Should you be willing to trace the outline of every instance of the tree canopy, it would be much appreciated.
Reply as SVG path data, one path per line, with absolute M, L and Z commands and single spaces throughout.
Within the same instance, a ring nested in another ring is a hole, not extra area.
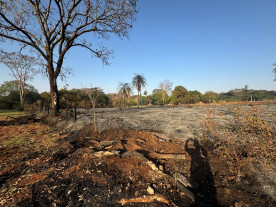
M 185 87 L 181 86 L 176 86 L 172 92 L 173 105 L 174 104 L 184 104 L 189 103 L 189 93 L 187 89 Z
M 49 78 L 52 106 L 56 114 L 59 110 L 59 97 L 57 83 L 57 79 L 61 73 L 66 71 L 63 66 L 64 58 L 68 51 L 74 47 L 82 47 L 89 50 L 93 56 L 100 58 L 106 65 L 111 51 L 105 47 L 101 40 L 108 38 L 112 34 L 122 37 L 126 37 L 137 12 L 136 7 L 136 0 L 65 0 L 61 1 L 57 0 L 40 0 L 38 1 L 30 0 L 24 1 L 1 1 L 0 8 L 0 41 L 10 41 L 19 43 L 19 52 L 31 51 L 39 57 L 44 68 Z M 7 49 L 2 47 L 3 52 Z
M 139 109 L 140 100 L 141 92 L 141 88 L 146 86 L 146 77 L 145 79 L 144 75 L 135 74 L 135 75 L 132 80 L 132 85 L 137 88 L 138 94 L 138 107 Z

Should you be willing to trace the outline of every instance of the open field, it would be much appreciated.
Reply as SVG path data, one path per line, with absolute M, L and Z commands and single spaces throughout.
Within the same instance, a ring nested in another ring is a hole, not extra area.
M 242 163 L 231 160 L 219 153 L 218 148 L 210 147 L 210 143 L 203 143 L 208 127 L 205 122 L 212 124 L 217 122 L 221 123 L 232 122 L 235 116 L 235 110 L 240 106 L 183 106 L 183 107 L 111 109 L 97 109 L 97 113 L 99 133 L 95 132 L 92 123 L 91 110 L 78 110 L 78 120 L 74 122 L 72 116 L 67 122 L 65 112 L 58 117 L 47 117 L 43 123 L 37 123 L 38 119 L 29 120 L 25 125 L 18 117 L 19 123 L 14 120 L 7 125 L 8 121 L 0 127 L 0 206 L 152 206 L 276 206 L 275 191 L 276 178 L 273 170 L 276 166 L 264 166 L 245 156 Z M 272 124 L 272 117 L 276 115 L 276 105 L 264 105 L 259 107 L 260 116 L 268 125 Z M 241 106 L 242 110 L 251 112 L 254 108 L 250 106 Z M 276 133 L 269 128 L 268 132 L 272 138 Z
M 212 105 L 192 106 L 166 107 L 146 107 L 138 109 L 139 108 L 104 108 L 96 109 L 97 125 L 99 131 L 103 131 L 110 128 L 116 128 L 144 130 L 148 130 L 161 133 L 169 139 L 176 139 L 185 140 L 185 139 L 198 137 L 202 133 L 203 127 L 203 119 L 207 117 L 207 112 L 211 110 L 215 112 L 215 119 L 225 121 L 225 117 L 231 119 L 233 114 L 232 109 L 237 108 L 241 108 L 248 111 L 253 106 L 243 105 Z M 90 123 L 93 118 L 91 110 L 80 109 L 78 112 L 78 122 L 71 122 L 68 126 L 70 130 L 79 128 L 86 124 Z M 263 118 L 269 120 L 271 115 L 276 116 L 276 104 L 272 104 L 270 105 L 262 105 L 258 106 L 262 112 Z

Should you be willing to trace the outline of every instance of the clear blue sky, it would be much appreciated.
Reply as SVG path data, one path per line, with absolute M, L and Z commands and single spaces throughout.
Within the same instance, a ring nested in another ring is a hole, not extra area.
M 276 0 L 152 0 L 138 0 L 138 7 L 139 12 L 128 39 L 110 38 L 105 44 L 114 51 L 114 59 L 111 59 L 109 66 L 104 66 L 100 60 L 91 57 L 88 51 L 81 48 L 70 51 L 64 64 L 73 68 L 73 76 L 69 76 L 65 82 L 59 82 L 59 89 L 67 83 L 70 89 L 89 85 L 100 87 L 107 93 L 117 92 L 117 86 L 119 82 L 131 82 L 134 73 L 143 74 L 147 80 L 147 87 L 143 89 L 151 93 L 153 89 L 158 88 L 158 83 L 166 79 L 172 81 L 174 86 L 181 85 L 190 90 L 225 92 L 235 88 L 241 88 L 247 85 L 252 89 L 276 90 L 276 83 L 272 72 L 273 68 L 272 64 L 276 62 Z M 32 83 L 40 92 L 49 90 L 48 80 L 38 76 Z M 1 66 L 0 84 L 7 80 L 10 80 L 9 71 Z

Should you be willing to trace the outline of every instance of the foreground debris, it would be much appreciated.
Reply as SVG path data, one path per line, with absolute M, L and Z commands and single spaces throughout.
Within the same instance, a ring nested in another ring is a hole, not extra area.
M 4 126 L 0 127 L 0 206 L 7 206 L 128 206 L 232 206 L 240 204 L 255 206 L 273 206 L 274 202 L 255 186 L 250 183 L 250 174 L 240 183 L 235 182 L 227 164 L 213 155 L 206 155 L 203 149 L 199 149 L 192 141 L 185 142 L 163 139 L 161 135 L 146 131 L 115 129 L 110 129 L 98 134 L 93 131 L 93 125 L 86 125 L 77 133 L 67 134 L 41 123 L 31 123 L 26 125 Z

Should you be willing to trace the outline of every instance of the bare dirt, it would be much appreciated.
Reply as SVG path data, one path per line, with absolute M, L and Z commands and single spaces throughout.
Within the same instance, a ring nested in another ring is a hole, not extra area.
M 15 124 L 0 127 L 0 206 L 7 206 L 275 206 L 276 202 L 264 191 L 255 175 L 248 168 L 242 169 L 243 174 L 238 181 L 233 170 L 234 164 L 230 166 L 224 159 L 202 147 L 196 138 L 201 133 L 202 127 L 201 119 L 205 116 L 206 110 L 213 109 L 217 110 L 218 118 L 221 110 L 226 111 L 233 106 L 211 107 L 196 106 L 192 108 L 185 107 L 128 109 L 97 109 L 99 134 L 95 132 L 89 115 L 90 111 L 83 110 L 78 112 L 78 121 L 66 120 L 64 113 L 58 118 L 48 118 L 52 125 L 39 123 Z M 264 106 L 264 117 L 276 112 L 276 107 L 272 106 Z

